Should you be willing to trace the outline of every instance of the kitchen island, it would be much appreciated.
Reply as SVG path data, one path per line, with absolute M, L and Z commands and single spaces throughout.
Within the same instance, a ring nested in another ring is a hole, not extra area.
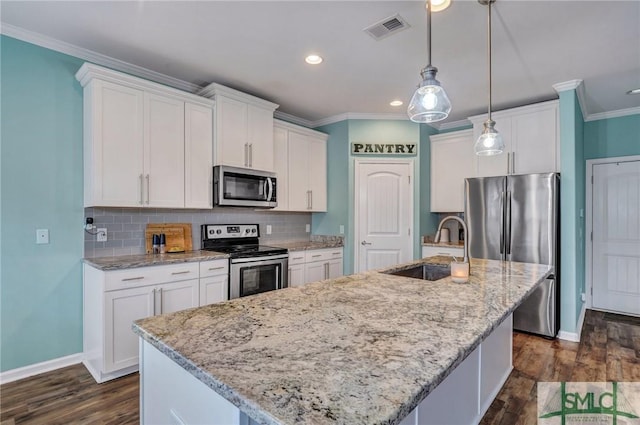
M 141 338 L 141 421 L 147 423 L 269 424 L 353 424 L 442 423 L 440 419 L 459 414 L 468 405 L 471 416 L 462 423 L 476 422 L 496 394 L 511 369 L 511 313 L 552 270 L 549 266 L 473 259 L 469 284 L 456 284 L 448 277 L 433 282 L 374 272 L 368 272 L 315 283 L 137 321 L 133 329 Z M 443 257 L 434 257 L 395 267 L 388 272 L 426 262 L 437 264 L 450 261 Z M 447 412 L 440 399 L 449 400 L 457 411 Z M 465 398 L 452 401 L 453 396 Z

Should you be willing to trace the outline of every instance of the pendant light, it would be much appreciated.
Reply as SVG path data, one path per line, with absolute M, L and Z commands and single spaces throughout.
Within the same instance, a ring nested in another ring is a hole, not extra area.
M 437 122 L 447 118 L 451 109 L 451 104 L 447 95 L 440 83 L 436 78 L 437 68 L 431 65 L 431 15 L 432 9 L 431 0 L 427 0 L 427 56 L 428 64 L 421 72 L 422 81 L 415 92 L 407 109 L 407 113 L 411 121 L 421 123 Z
M 491 60 L 492 56 L 491 39 L 491 4 L 497 0 L 477 0 L 480 4 L 488 6 L 488 80 L 489 84 L 488 105 L 488 117 L 483 126 L 483 131 L 474 145 L 475 153 L 480 156 L 488 156 L 501 154 L 505 149 L 504 141 L 501 135 L 495 128 L 495 122 L 491 119 L 492 97 L 492 69 Z

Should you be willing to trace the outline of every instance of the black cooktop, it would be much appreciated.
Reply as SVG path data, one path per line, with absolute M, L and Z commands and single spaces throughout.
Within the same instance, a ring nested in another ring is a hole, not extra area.
M 220 252 L 229 254 L 231 258 L 246 258 L 281 254 L 285 254 L 289 251 L 285 248 L 254 244 L 232 245 L 217 245 L 207 244 L 201 249 L 206 250 Z

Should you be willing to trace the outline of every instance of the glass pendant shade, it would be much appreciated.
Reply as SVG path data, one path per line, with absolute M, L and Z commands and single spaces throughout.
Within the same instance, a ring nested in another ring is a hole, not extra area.
M 484 127 L 482 132 L 478 139 L 474 144 L 474 148 L 476 155 L 483 156 L 489 156 L 501 154 L 505 149 L 504 141 L 500 133 L 495 128 L 495 122 L 491 120 L 484 121 Z
M 451 103 L 445 91 L 441 86 L 440 82 L 435 78 L 437 70 L 434 66 L 428 66 L 422 70 L 421 75 L 423 80 L 415 92 L 407 109 L 408 115 L 411 121 L 421 123 L 427 123 L 440 121 L 447 118 L 451 110 Z

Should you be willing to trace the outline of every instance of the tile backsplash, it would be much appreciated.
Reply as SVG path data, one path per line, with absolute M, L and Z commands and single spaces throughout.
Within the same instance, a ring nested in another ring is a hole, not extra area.
M 147 223 L 167 223 L 171 222 L 192 223 L 193 249 L 201 249 L 200 225 L 205 224 L 259 224 L 261 236 L 260 243 L 266 244 L 276 241 L 306 241 L 310 239 L 310 233 L 306 233 L 306 226 L 311 224 L 311 213 L 274 212 L 269 210 L 259 211 L 249 209 L 221 208 L 210 210 L 164 209 L 142 208 L 113 208 L 91 207 L 85 209 L 85 217 L 93 217 L 96 228 L 106 228 L 108 237 L 107 242 L 96 242 L 96 236 L 85 232 L 84 245 L 84 256 L 88 258 L 111 256 L 141 254 L 145 253 L 145 245 L 144 236 Z M 272 235 L 266 235 L 266 225 L 272 225 Z

